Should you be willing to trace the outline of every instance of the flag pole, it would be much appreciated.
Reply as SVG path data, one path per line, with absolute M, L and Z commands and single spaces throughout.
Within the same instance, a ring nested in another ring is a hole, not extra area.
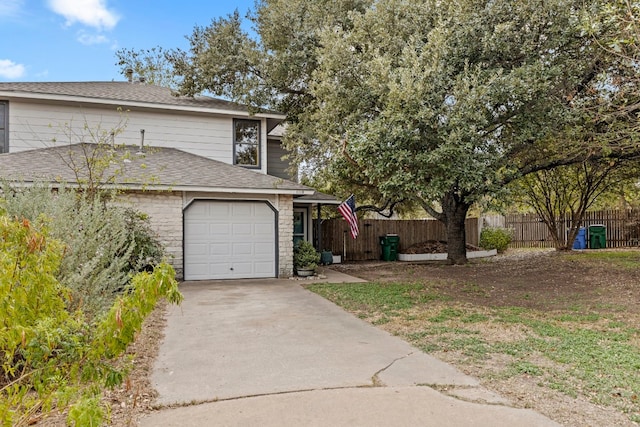
M 343 260 L 346 261 L 346 238 L 345 238 L 347 231 L 345 231 L 347 230 L 343 231 Z

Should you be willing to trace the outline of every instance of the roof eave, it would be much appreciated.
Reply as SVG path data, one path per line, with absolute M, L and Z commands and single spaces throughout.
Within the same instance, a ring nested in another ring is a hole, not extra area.
M 25 92 L 21 91 L 0 91 L 0 97 L 26 99 L 32 99 L 44 101 L 69 102 L 102 105 L 109 105 L 127 107 L 148 108 L 175 111 L 193 112 L 210 114 L 254 117 L 281 120 L 286 119 L 286 115 L 270 112 L 265 112 L 252 114 L 248 111 L 201 107 L 134 101 L 118 100 L 67 95 Z
M 314 205 L 318 204 L 325 205 L 340 205 L 342 202 L 338 200 L 334 200 L 318 199 L 317 200 L 311 199 L 304 199 L 302 200 L 294 199 L 294 204 L 305 204 Z
M 310 188 L 308 189 L 281 189 L 275 188 L 271 189 L 259 188 L 239 188 L 174 185 L 142 184 L 106 184 L 99 187 L 106 190 L 136 191 L 166 191 L 189 192 L 221 193 L 250 194 L 272 194 L 301 196 L 314 194 L 314 190 Z M 51 181 L 47 184 L 51 188 L 65 187 L 74 188 L 82 187 L 76 183 Z M 18 187 L 28 187 L 44 181 L 24 180 L 9 180 L 14 185 Z

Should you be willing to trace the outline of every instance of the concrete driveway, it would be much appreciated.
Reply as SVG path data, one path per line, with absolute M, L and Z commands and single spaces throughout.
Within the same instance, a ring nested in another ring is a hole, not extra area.
M 157 403 L 165 407 L 141 419 L 140 426 L 404 426 L 558 426 L 550 420 L 532 411 L 512 408 L 506 400 L 481 388 L 477 380 L 461 373 L 453 367 L 423 353 L 401 340 L 360 320 L 324 299 L 304 289 L 296 280 L 261 280 L 188 282 L 180 286 L 185 298 L 181 307 L 170 307 L 164 340 L 152 374 L 152 381 L 159 394 Z M 335 282 L 360 280 L 329 271 L 327 281 Z

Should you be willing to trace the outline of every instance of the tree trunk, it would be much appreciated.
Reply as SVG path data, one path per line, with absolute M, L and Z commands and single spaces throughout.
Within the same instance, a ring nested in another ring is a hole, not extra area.
M 439 219 L 445 224 L 447 233 L 447 246 L 448 250 L 447 259 L 451 264 L 461 265 L 467 263 L 466 250 L 466 237 L 465 224 L 467 213 L 471 205 L 463 200 L 463 197 L 454 192 L 450 192 L 442 199 L 442 217 Z

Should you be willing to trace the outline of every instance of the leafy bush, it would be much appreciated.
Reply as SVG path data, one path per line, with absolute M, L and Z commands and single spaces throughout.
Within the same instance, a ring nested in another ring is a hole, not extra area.
M 508 247 L 512 239 L 512 231 L 508 229 L 500 227 L 487 227 L 482 229 L 480 237 L 480 247 L 481 247 L 487 250 L 496 249 L 500 253 L 504 252 Z
M 303 240 L 294 248 L 293 262 L 296 269 L 315 269 L 317 265 L 320 260 L 320 255 L 315 249 L 311 243 Z
M 145 216 L 131 209 L 108 204 L 105 199 L 96 197 L 91 200 L 74 190 L 61 189 L 55 193 L 43 185 L 17 190 L 4 185 L 6 211 L 12 217 L 28 219 L 34 223 L 47 223 L 51 235 L 65 244 L 64 256 L 56 276 L 61 283 L 71 289 L 72 295 L 68 302 L 70 309 L 82 308 L 85 315 L 94 317 L 109 307 L 117 295 L 128 284 L 132 273 L 143 270 L 150 270 L 162 260 L 164 254 L 161 246 L 153 234 Z
M 170 265 L 161 263 L 151 272 L 137 273 L 109 310 L 89 321 L 81 311 L 66 311 L 72 292 L 56 279 L 66 246 L 50 236 L 46 226 L 38 226 L 27 219 L 17 220 L 10 218 L 0 209 L 0 322 L 0 420 L 0 425 L 28 425 L 37 414 L 43 415 L 52 410 L 70 409 L 68 423 L 78 425 L 100 425 L 104 420 L 106 411 L 100 404 L 102 389 L 120 384 L 127 372 L 116 368 L 114 360 L 123 353 L 141 327 L 144 319 L 155 307 L 159 298 L 165 298 L 174 303 L 179 303 L 183 297 L 178 291 L 174 270 Z

